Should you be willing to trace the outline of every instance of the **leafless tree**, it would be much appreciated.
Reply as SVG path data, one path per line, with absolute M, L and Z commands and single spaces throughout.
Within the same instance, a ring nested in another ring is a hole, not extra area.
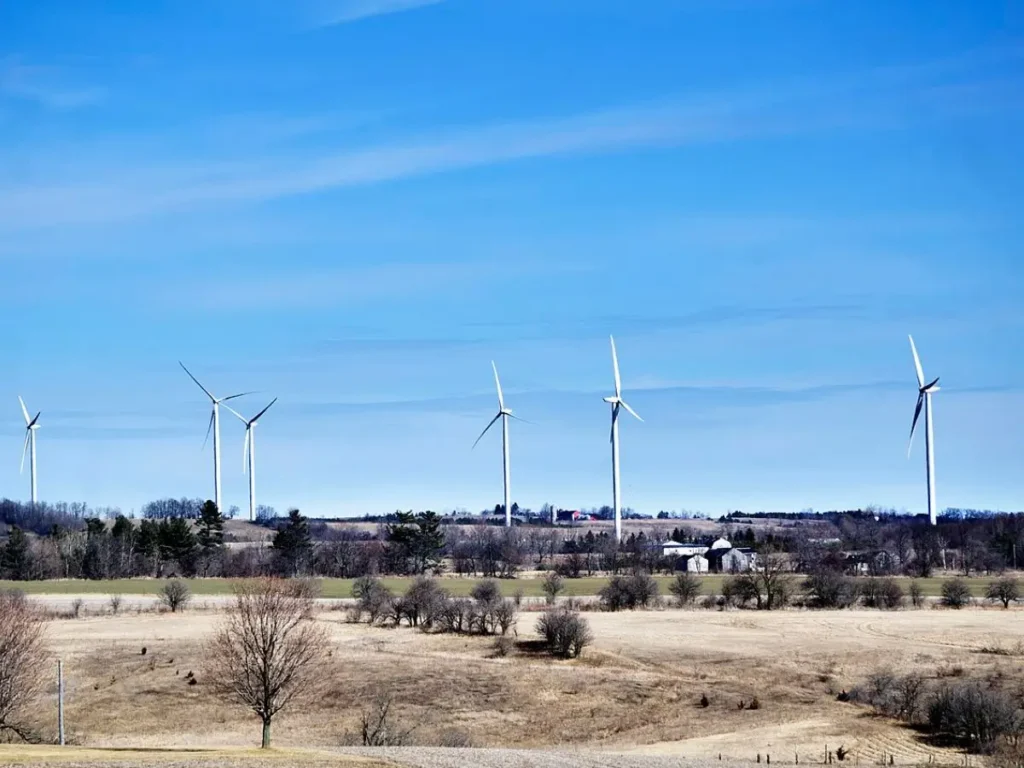
M 0 596 L 0 733 L 10 732 L 27 741 L 34 740 L 30 730 L 22 720 L 26 708 L 40 692 L 45 682 L 47 653 L 44 634 L 44 626 L 40 617 L 25 598 L 18 593 L 2 592 Z
M 272 718 L 289 704 L 314 696 L 324 673 L 319 668 L 328 656 L 329 642 L 326 630 L 311 618 L 311 600 L 289 588 L 286 582 L 273 579 L 262 579 L 240 584 L 235 591 L 235 600 L 226 618 L 209 643 L 207 651 L 208 667 L 207 674 L 219 695 L 249 707 L 262 721 L 262 748 L 269 748 Z

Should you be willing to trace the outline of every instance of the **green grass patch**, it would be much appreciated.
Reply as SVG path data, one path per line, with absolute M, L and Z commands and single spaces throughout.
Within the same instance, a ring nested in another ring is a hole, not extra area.
M 31 595 L 93 594 L 98 595 L 157 595 L 168 580 L 139 578 L 135 579 L 96 580 L 0 581 L 0 589 L 17 589 Z M 226 579 L 198 578 L 185 580 L 195 596 L 230 595 L 235 581 Z M 543 595 L 541 578 L 498 579 L 503 595 L 510 597 L 520 592 L 527 597 L 539 597 Z M 608 577 L 585 577 L 577 579 L 565 579 L 564 596 L 582 597 L 595 596 L 608 581 Z M 319 579 L 324 598 L 350 598 L 353 579 Z M 441 577 L 442 584 L 454 596 L 468 596 L 473 587 L 483 579 L 454 577 Z M 702 577 L 702 594 L 719 594 L 724 576 L 719 575 L 707 575 Z M 917 579 L 925 595 L 933 597 L 940 596 L 943 578 Z M 402 594 L 413 580 L 409 577 L 386 577 L 381 580 L 395 594 Z M 975 577 L 967 580 L 975 597 L 983 597 L 987 586 L 995 577 Z M 662 594 L 668 594 L 668 587 L 674 577 L 656 576 Z M 906 592 L 910 582 L 909 578 L 899 577 L 899 581 Z

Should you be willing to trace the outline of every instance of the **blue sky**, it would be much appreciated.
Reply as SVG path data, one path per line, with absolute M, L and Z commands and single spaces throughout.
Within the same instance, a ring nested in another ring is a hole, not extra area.
M 39 445 L 41 498 L 136 508 L 151 497 L 212 495 L 211 453 L 200 451 L 209 407 L 175 362 L 181 358 L 215 393 L 258 390 L 242 407 L 253 414 L 274 396 L 282 399 L 258 426 L 259 501 L 321 515 L 491 506 L 502 498 L 498 431 L 469 448 L 496 408 L 489 361 L 497 360 L 510 406 L 531 424 L 512 424 L 513 496 L 522 505 L 594 506 L 610 502 L 608 333 L 616 334 L 627 398 L 646 420 L 622 425 L 623 502 L 644 512 L 825 509 L 874 504 L 924 512 L 924 456 L 905 452 L 916 391 L 907 333 L 914 333 L 928 375 L 943 377 L 935 408 L 939 506 L 1024 508 L 1024 226 L 1024 6 L 1014 2 L 767 0 L 340 0 L 77 3 L 42 0 L 0 6 L 0 261 L 5 279 L 1 434 L 0 495 L 27 497 L 28 477 L 17 474 L 23 427 L 16 395 L 43 414 Z M 246 507 L 241 425 L 224 420 L 224 502 Z

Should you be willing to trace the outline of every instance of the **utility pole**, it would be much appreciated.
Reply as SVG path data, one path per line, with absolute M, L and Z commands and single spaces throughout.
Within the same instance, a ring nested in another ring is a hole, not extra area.
M 59 743 L 60 747 L 65 745 L 64 702 L 64 689 L 63 666 L 62 660 L 58 660 L 58 723 Z

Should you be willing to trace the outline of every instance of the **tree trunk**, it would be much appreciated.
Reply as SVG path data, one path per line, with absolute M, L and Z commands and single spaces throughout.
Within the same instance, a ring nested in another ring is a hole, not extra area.
M 270 747 L 270 736 L 271 720 L 268 718 L 263 720 L 261 748 L 265 749 Z

